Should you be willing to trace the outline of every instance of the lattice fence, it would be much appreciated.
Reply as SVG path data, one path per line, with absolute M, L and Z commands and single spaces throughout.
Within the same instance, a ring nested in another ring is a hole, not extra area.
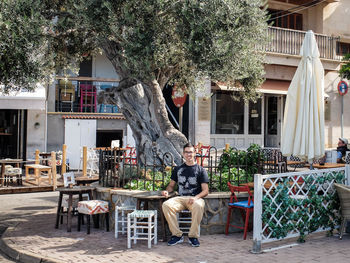
M 350 164 L 343 168 L 320 170 L 308 170 L 310 171 L 264 175 L 255 175 L 254 182 L 254 223 L 253 240 L 254 238 L 253 252 L 261 252 L 261 244 L 277 240 L 294 237 L 299 237 L 299 241 L 303 242 L 306 235 L 312 232 L 316 232 L 328 230 L 332 230 L 340 225 L 339 203 L 336 191 L 333 185 L 335 182 L 342 183 L 349 182 L 350 170 Z

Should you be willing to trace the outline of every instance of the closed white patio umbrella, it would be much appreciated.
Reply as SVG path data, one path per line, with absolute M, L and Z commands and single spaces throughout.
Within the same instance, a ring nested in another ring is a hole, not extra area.
M 283 123 L 281 147 L 282 154 L 285 156 L 295 155 L 312 163 L 313 158 L 318 158 L 324 155 L 324 70 L 319 57 L 319 51 L 314 34 L 311 30 L 306 33 L 304 41 L 302 45 L 300 54 L 302 57 L 288 90 Z

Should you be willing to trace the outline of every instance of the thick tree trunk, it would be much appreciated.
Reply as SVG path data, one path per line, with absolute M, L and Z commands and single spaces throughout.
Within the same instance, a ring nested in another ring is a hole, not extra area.
M 182 161 L 181 155 L 183 145 L 188 141 L 183 134 L 173 127 L 169 120 L 165 105 L 165 101 L 162 94 L 162 90 L 155 79 L 149 86 L 140 83 L 130 86 L 121 84 L 119 87 L 112 91 L 112 94 L 108 94 L 105 99 L 112 101 L 117 105 L 127 120 L 133 132 L 138 152 L 139 161 L 143 164 L 153 164 L 154 156 L 157 164 L 161 164 L 165 153 L 171 153 L 175 163 L 179 165 Z M 170 165 L 168 157 L 165 164 Z
M 163 163 L 165 153 L 171 153 L 173 157 L 173 161 L 178 165 L 182 163 L 182 147 L 188 141 L 182 133 L 175 129 L 169 120 L 165 105 L 165 102 L 160 85 L 164 86 L 169 78 L 169 73 L 165 74 L 158 74 L 158 82 L 156 79 L 152 81 L 145 83 L 138 82 L 130 78 L 131 74 L 127 69 L 123 67 L 124 63 L 123 53 L 120 46 L 115 42 L 109 41 L 102 44 L 104 50 L 108 58 L 114 67 L 117 73 L 122 80 L 117 88 L 104 98 L 117 105 L 127 120 L 133 132 L 134 140 L 135 138 L 139 161 L 143 164 L 152 164 L 155 160 L 157 165 Z M 170 165 L 169 158 L 166 158 L 166 165 Z

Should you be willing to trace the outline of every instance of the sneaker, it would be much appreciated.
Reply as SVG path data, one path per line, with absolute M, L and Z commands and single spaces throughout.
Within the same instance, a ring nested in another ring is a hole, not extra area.
M 180 243 L 183 243 L 184 239 L 183 234 L 181 237 L 173 236 L 171 236 L 171 238 L 168 242 L 168 246 L 172 246 Z
M 196 238 L 189 238 L 189 243 L 194 247 L 199 247 L 200 245 L 200 243 L 198 239 Z

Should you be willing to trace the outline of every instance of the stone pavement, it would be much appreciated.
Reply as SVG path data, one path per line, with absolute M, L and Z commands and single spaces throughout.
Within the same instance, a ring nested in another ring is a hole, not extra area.
M 74 218 L 72 232 L 68 233 L 64 224 L 58 229 L 54 229 L 55 219 L 55 210 L 57 203 L 58 193 L 54 192 L 43 193 L 0 195 L 0 227 L 8 227 L 0 242 L 0 249 L 21 262 L 157 262 L 170 262 L 174 263 L 181 262 L 197 263 L 202 262 L 286 262 L 341 262 L 349 261 L 350 253 L 350 235 L 345 235 L 341 241 L 336 236 L 327 237 L 323 234 L 314 235 L 305 243 L 259 254 L 253 254 L 249 252 L 252 247 L 251 233 L 246 241 L 242 240 L 242 233 L 226 235 L 205 235 L 200 238 L 201 244 L 200 248 L 192 248 L 187 242 L 170 248 L 162 241 L 148 250 L 146 242 L 139 242 L 130 249 L 126 249 L 126 238 L 122 237 L 118 239 L 114 239 L 114 233 L 92 228 L 90 235 L 86 235 L 85 225 L 80 233 L 76 231 L 76 218 Z

